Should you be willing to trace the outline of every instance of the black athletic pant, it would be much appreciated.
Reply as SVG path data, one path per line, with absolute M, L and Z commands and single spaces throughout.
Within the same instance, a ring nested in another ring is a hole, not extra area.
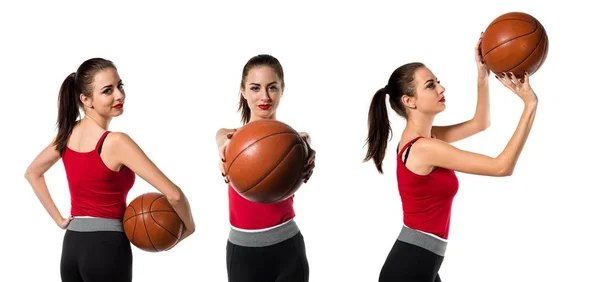
M 107 231 L 83 232 L 79 232 L 67 230 L 64 237 L 60 267 L 61 278 L 63 282 L 132 282 L 132 252 L 130 243 L 126 236 L 123 232 Z
M 249 247 L 239 246 L 227 241 L 227 251 L 226 255 L 228 279 L 229 282 L 305 282 L 309 281 L 309 267 L 306 254 L 303 236 L 299 232 L 295 236 L 282 242 L 270 246 L 262 247 Z
M 415 245 L 396 240 L 396 241 L 383 266 L 380 273 L 379 282 L 441 282 L 438 272 L 443 261 L 443 257 L 425 249 Z

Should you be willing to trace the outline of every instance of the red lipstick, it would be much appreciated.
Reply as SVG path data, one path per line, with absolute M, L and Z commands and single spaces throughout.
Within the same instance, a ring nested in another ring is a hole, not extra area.
M 267 110 L 272 106 L 269 104 L 262 104 L 257 106 L 259 107 L 259 108 L 263 110 Z
M 119 105 L 115 105 L 114 108 L 118 109 L 122 109 L 123 108 L 123 104 L 117 104 Z
M 438 101 L 444 103 L 446 101 L 445 98 L 446 97 L 443 97 Z

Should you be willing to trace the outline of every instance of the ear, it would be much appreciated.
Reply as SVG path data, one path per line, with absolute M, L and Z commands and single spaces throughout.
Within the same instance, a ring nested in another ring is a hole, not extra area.
M 414 109 L 416 108 L 416 104 L 415 97 L 410 97 L 407 95 L 402 95 L 401 97 L 401 101 L 406 108 Z
M 89 108 L 93 108 L 92 101 L 92 100 L 93 99 L 89 98 L 82 93 L 81 92 L 80 97 L 79 95 L 80 100 L 84 106 Z
M 240 87 L 240 93 L 243 98 L 247 100 L 247 98 L 245 94 L 245 91 L 243 87 Z

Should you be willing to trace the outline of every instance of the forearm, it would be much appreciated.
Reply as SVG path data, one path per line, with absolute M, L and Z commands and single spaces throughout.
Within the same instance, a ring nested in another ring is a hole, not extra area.
M 506 147 L 504 151 L 499 156 L 504 162 L 505 167 L 507 171 L 511 174 L 515 167 L 518 159 L 524 147 L 532 127 L 534 121 L 537 108 L 537 101 L 536 103 L 526 104 L 518 124 L 517 128 L 514 133 Z
M 473 119 L 478 126 L 485 129 L 485 128 L 489 127 L 491 118 L 490 115 L 490 108 L 489 85 L 489 81 L 487 77 L 478 77 L 477 84 L 477 94 L 478 92 L 476 110 Z
M 174 200 L 169 198 L 169 202 L 177 214 L 183 222 L 185 227 L 188 232 L 194 232 L 195 228 L 195 224 L 193 218 L 190 206 L 187 197 L 182 193 L 181 198 Z
M 26 176 L 26 178 L 32 187 L 35 194 L 47 212 L 57 224 L 63 218 L 55 204 L 50 194 L 46 184 L 44 176 Z

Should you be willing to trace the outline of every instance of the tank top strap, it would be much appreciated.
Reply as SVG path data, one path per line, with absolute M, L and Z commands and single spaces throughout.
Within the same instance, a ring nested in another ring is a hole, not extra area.
M 106 137 L 111 131 L 105 131 L 102 135 L 97 142 L 96 146 L 95 147 L 94 151 L 99 152 L 99 150 L 102 146 Z
M 423 136 L 419 136 L 415 138 L 414 138 L 405 144 L 402 148 L 397 154 L 399 155 L 403 153 L 406 149 L 419 139 L 422 138 L 423 138 Z

